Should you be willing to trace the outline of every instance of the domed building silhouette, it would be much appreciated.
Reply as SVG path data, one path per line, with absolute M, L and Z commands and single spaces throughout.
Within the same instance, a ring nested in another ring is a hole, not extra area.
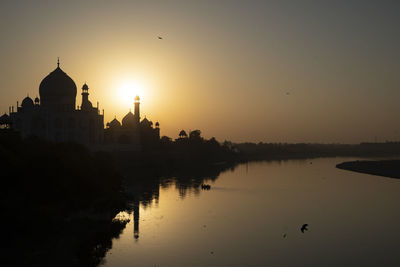
M 10 112 L 10 118 L 14 129 L 20 132 L 22 137 L 36 136 L 50 141 L 61 142 L 73 141 L 89 145 L 101 144 L 103 140 L 104 128 L 103 115 L 100 114 L 98 107 L 94 108 L 88 99 L 88 87 L 85 83 L 82 88 L 82 102 L 81 109 L 76 108 L 77 85 L 61 68 L 58 60 L 57 68 L 44 78 L 41 82 L 39 88 L 39 96 L 33 101 L 28 95 L 22 102 L 20 107 L 17 101 L 17 108 L 16 112 Z
M 60 69 L 58 61 L 57 68 L 43 79 L 40 84 L 39 89 L 39 93 L 42 107 L 50 110 L 57 111 L 62 111 L 66 112 L 75 110 L 75 103 L 77 92 L 77 88 L 75 82 L 64 72 Z
M 145 118 L 140 122 L 140 97 L 136 95 L 134 105 L 134 114 L 130 111 L 122 118 L 122 125 L 115 117 L 111 122 L 107 123 L 104 135 L 104 144 L 112 149 L 110 150 L 127 150 L 132 151 L 141 149 L 142 150 L 150 149 L 157 145 L 160 138 L 160 130 L 158 121 L 155 128 L 153 128 L 153 124 Z
M 140 150 L 143 143 L 146 148 L 148 140 L 157 143 L 159 139 L 159 126 L 154 128 L 144 120 L 140 123 L 140 115 L 139 110 L 140 100 L 138 96 L 135 99 L 135 115 L 130 112 L 122 119 L 122 125 L 116 118 L 108 124 L 104 130 L 104 109 L 101 115 L 98 106 L 94 108 L 89 98 L 89 86 L 85 83 L 82 87 L 82 94 L 81 106 L 76 107 L 77 86 L 71 77 L 68 76 L 61 68 L 58 60 L 56 69 L 46 76 L 41 82 L 39 88 L 39 96 L 33 100 L 28 96 L 23 99 L 20 106 L 17 101 L 17 107 L 15 113 L 13 106 L 9 111 L 9 115 L 2 117 L 2 125 L 9 124 L 13 129 L 18 131 L 23 138 L 34 136 L 47 140 L 57 142 L 76 142 L 84 144 L 89 147 L 101 150 Z

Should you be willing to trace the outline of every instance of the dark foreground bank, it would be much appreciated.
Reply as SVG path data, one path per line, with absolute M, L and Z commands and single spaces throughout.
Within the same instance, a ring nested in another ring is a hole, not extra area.
M 400 178 L 400 160 L 383 160 L 381 161 L 358 161 L 346 162 L 336 165 L 337 168 L 352 171 L 369 174 L 383 176 L 393 178 Z
M 92 153 L 82 146 L 75 144 L 56 144 L 34 139 L 22 140 L 15 134 L 4 133 L 0 135 L 0 168 L 1 172 L 0 205 L 3 217 L 2 226 L 0 232 L 2 239 L 0 253 L 2 266 L 94 266 L 98 265 L 111 245 L 112 238 L 117 237 L 125 226 L 126 222 L 113 220 L 116 214 L 125 208 L 125 201 L 122 192 L 122 178 L 115 170 L 111 156 L 104 153 Z
M 234 164 L 220 159 L 232 160 L 232 151 L 220 145 L 214 140 L 205 140 L 195 139 L 190 142 L 180 141 L 175 146 L 155 152 L 129 153 L 117 153 L 113 155 L 105 152 L 93 152 L 78 144 L 70 143 L 52 143 L 34 138 L 22 139 L 14 131 L 0 131 L 0 168 L 1 172 L 0 207 L 6 218 L 0 230 L 2 241 L 0 252 L 1 261 L 7 266 L 98 266 L 102 261 L 106 253 L 112 246 L 112 239 L 119 236 L 128 221 L 113 220 L 120 211 L 132 212 L 139 202 L 143 205 L 158 197 L 160 186 L 169 186 L 172 182 L 179 187 L 181 196 L 189 189 L 200 190 L 202 184 L 216 179 L 221 171 L 232 168 Z

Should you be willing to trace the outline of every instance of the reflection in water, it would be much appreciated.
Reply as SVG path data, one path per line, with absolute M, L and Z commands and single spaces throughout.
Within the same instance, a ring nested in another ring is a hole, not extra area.
M 118 239 L 113 240 L 112 248 L 106 256 L 105 266 L 265 266 L 399 266 L 400 258 L 397 249 L 397 243 L 400 238 L 398 204 L 400 200 L 400 180 L 343 171 L 335 168 L 336 164 L 350 159 L 330 158 L 332 159 L 313 159 L 312 164 L 306 160 L 251 163 L 238 166 L 231 172 L 222 172 L 230 168 L 192 173 L 186 171 L 155 177 L 144 176 L 140 179 L 133 179 L 125 185 L 131 193 L 131 213 L 132 219 Z M 201 184 L 212 184 L 210 191 L 201 191 Z M 301 232 L 301 226 L 306 223 L 310 226 L 306 234 Z M 140 239 L 134 237 L 139 234 L 140 221 Z M 137 215 L 140 209 L 140 220 Z
M 139 211 L 139 201 L 137 200 L 136 199 L 133 203 L 133 209 L 134 227 L 134 237 L 136 241 L 139 237 L 139 222 L 140 218 Z
M 156 206 L 158 204 L 160 192 L 160 187 L 164 190 L 174 186 L 178 190 L 180 198 L 184 199 L 189 191 L 195 195 L 199 195 L 207 180 L 208 181 L 214 182 L 221 173 L 229 169 L 233 171 L 236 165 L 224 163 L 205 167 L 206 166 L 193 166 L 175 171 L 164 176 L 152 176 L 145 173 L 138 174 L 136 171 L 133 176 L 126 174 L 126 188 L 129 198 L 127 211 L 133 215 L 133 232 L 134 240 L 137 242 L 139 238 L 140 206 L 144 208 L 151 206 L 153 202 Z M 206 189 L 210 190 L 210 186 L 206 184 Z

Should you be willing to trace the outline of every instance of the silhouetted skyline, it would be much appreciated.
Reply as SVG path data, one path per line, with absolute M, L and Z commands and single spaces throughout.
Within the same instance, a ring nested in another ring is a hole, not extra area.
M 100 102 L 100 109 L 105 109 L 105 121 L 111 121 L 115 116 L 123 117 L 135 101 L 129 99 L 129 90 L 139 92 L 148 113 L 157 118 L 163 126 L 162 134 L 176 138 L 180 130 L 201 129 L 206 137 L 216 136 L 217 140 L 279 142 L 350 142 L 400 140 L 399 105 L 400 64 L 398 48 L 400 44 L 398 31 L 400 4 L 396 1 L 348 1 L 344 2 L 298 1 L 265 2 L 261 1 L 144 1 L 71 1 L 59 2 L 37 1 L 1 1 L 0 8 L 1 57 L 0 64 L 0 116 L 9 109 L 10 104 L 22 99 L 28 94 L 35 99 L 41 81 L 54 67 L 55 61 L 59 56 L 62 68 L 74 78 L 77 84 L 89 83 L 92 89 L 91 100 Z

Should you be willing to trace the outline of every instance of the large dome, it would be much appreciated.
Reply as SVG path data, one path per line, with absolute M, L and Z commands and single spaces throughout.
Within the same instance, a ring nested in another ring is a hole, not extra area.
M 61 110 L 75 110 L 75 104 L 77 89 L 75 82 L 58 66 L 55 70 L 45 77 L 40 84 L 39 89 L 40 98 L 41 102 L 41 106 L 46 107 L 55 108 Z
M 135 126 L 135 117 L 134 115 L 130 110 L 124 117 L 122 120 L 122 126 L 126 128 L 131 128 Z

